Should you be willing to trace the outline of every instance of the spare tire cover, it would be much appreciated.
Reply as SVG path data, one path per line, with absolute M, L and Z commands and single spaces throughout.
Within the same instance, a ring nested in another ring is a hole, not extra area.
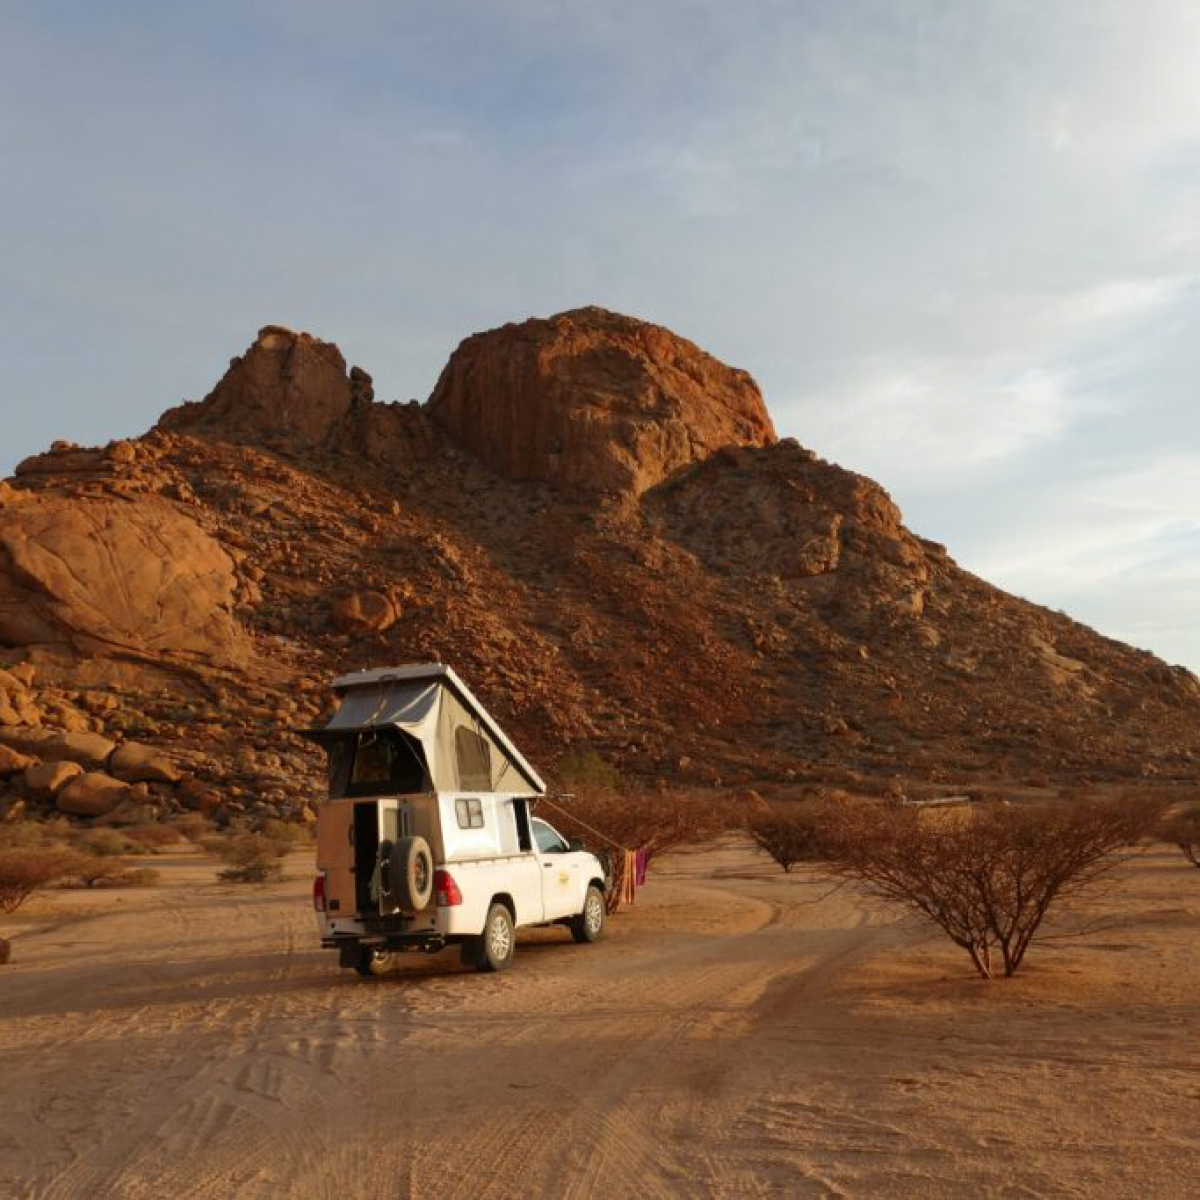
M 428 906 L 433 896 L 433 865 L 431 848 L 424 838 L 416 836 L 398 838 L 392 848 L 389 859 L 389 882 L 392 901 L 400 908 L 412 911 L 420 911 Z

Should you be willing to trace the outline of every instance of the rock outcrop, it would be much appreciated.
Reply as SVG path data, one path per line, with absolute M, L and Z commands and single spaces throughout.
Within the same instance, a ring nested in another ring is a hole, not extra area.
M 234 359 L 224 377 L 203 401 L 185 404 L 165 413 L 159 423 L 161 429 L 200 432 L 235 440 L 239 438 L 308 447 L 320 446 L 346 418 L 355 403 L 368 403 L 373 396 L 370 377 L 356 367 L 352 380 L 338 346 L 279 326 L 265 326 L 245 355 Z
M 730 368 L 666 329 L 594 307 L 474 335 L 457 347 L 428 402 L 431 416 L 461 445 L 507 480 L 543 481 L 566 493 L 639 493 L 724 446 L 767 445 L 776 437 L 756 383 L 746 372 Z
M 173 503 L 158 496 L 144 496 L 136 502 L 100 496 L 62 496 L 29 492 L 0 508 L 0 647 L 59 646 L 79 654 L 105 653 L 106 648 L 154 654 L 176 654 L 219 663 L 237 663 L 244 658 L 247 647 L 232 612 L 236 582 L 233 561 L 223 548 Z

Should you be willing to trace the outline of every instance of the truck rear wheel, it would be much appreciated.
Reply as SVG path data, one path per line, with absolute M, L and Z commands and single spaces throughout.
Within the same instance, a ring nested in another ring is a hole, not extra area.
M 466 962 L 469 956 L 478 971 L 485 972 L 498 972 L 508 967 L 512 962 L 515 946 L 515 933 L 512 915 L 506 905 L 496 902 L 489 909 L 482 935 L 469 943 L 469 950 L 464 948 L 463 957 Z
M 360 947 L 354 966 L 355 971 L 362 976 L 377 977 L 388 973 L 395 968 L 395 955 L 389 951 L 376 949 L 371 947 Z

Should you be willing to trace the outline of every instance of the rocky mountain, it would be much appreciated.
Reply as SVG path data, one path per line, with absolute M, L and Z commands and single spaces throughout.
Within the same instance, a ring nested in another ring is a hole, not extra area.
M 218 789 L 229 805 L 288 815 L 318 787 L 318 758 L 288 731 L 316 720 L 333 674 L 349 668 L 428 659 L 453 663 L 539 766 L 592 749 L 632 776 L 695 783 L 754 784 L 853 779 L 875 787 L 894 779 L 959 786 L 999 779 L 1191 779 L 1200 750 L 1200 685 L 1193 676 L 963 572 L 942 547 L 911 533 L 881 487 L 776 434 L 755 381 L 665 329 L 592 307 L 471 336 L 453 354 L 427 403 L 376 403 L 370 376 L 320 339 L 269 325 L 204 400 L 169 410 L 146 436 L 90 450 L 59 442 L 0 485 L 0 664 L 24 664 L 64 702 L 116 724 L 118 735 L 176 747 L 202 785 Z M 12 707 L 0 709 L 0 740 L 19 741 L 30 722 Z

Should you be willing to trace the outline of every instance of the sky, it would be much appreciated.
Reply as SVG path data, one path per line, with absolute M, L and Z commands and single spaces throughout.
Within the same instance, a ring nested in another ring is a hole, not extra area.
M 884 485 L 915 532 L 944 543 L 961 565 L 1000 586 L 1200 671 L 1200 405 L 1200 8 L 1190 0 L 744 0 L 504 0 L 155 2 L 0 0 L 0 476 L 59 437 L 90 445 L 145 431 L 168 405 L 203 396 L 264 324 L 281 323 L 331 340 L 373 375 L 379 399 L 425 399 L 455 344 L 478 329 L 594 303 L 668 326 L 757 378 L 779 432 Z

